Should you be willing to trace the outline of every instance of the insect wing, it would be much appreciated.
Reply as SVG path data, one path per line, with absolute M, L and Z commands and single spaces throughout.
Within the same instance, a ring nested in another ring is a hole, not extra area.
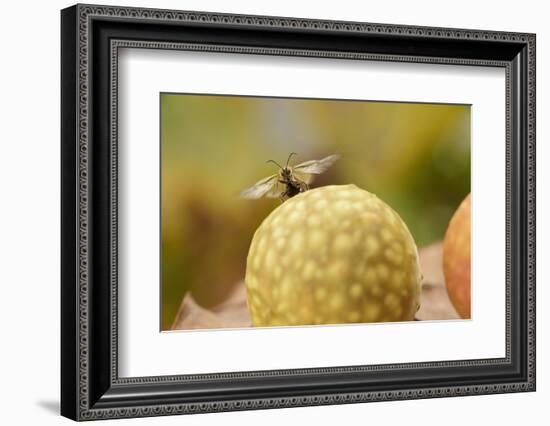
M 275 183 L 275 184 L 271 190 L 265 195 L 268 198 L 280 198 L 281 194 L 284 190 L 285 189 L 281 189 L 280 184 L 277 179 Z
M 308 174 L 320 174 L 324 172 L 333 165 L 335 161 L 339 158 L 339 155 L 331 155 L 319 160 L 313 160 L 307 161 L 298 165 L 293 168 L 294 172 L 301 174 L 303 173 Z
M 302 172 L 299 170 L 293 169 L 293 173 L 294 177 L 300 181 L 304 182 L 309 185 L 314 179 L 315 175 L 304 172 Z
M 240 197 L 248 199 L 256 199 L 260 198 L 270 191 L 276 184 L 278 175 L 276 174 L 265 178 L 259 181 L 251 187 L 245 189 L 240 193 Z

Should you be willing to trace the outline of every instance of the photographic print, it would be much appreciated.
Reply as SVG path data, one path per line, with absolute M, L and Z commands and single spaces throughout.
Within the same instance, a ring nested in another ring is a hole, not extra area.
M 77 4 L 61 11 L 61 414 L 73 420 L 86 420 L 266 409 L 535 391 L 536 387 L 536 190 L 536 35 L 532 33 L 418 26 Z
M 527 33 L 122 7 L 77 4 L 61 11 L 61 414 L 74 420 L 86 420 L 266 409 L 535 391 L 536 181 L 536 34 Z
M 161 331 L 282 326 L 313 326 L 358 323 L 470 319 L 470 105 L 323 99 L 315 99 L 173 93 L 160 93 L 161 148 Z

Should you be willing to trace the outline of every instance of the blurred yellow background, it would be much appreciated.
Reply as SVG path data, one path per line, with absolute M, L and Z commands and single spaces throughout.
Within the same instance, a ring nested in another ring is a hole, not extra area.
M 420 247 L 442 239 L 451 216 L 462 200 L 470 191 L 470 107 L 466 105 L 404 103 L 175 94 L 163 93 L 161 97 L 161 160 L 162 309 L 161 328 L 165 330 L 170 328 L 184 293 L 190 291 L 201 306 L 208 307 L 219 303 L 244 276 L 248 248 L 254 231 L 266 216 L 281 202 L 277 199 L 247 200 L 239 198 L 239 192 L 264 177 L 277 172 L 277 166 L 265 161 L 271 159 L 283 164 L 291 151 L 299 154 L 290 161 L 294 164 L 332 154 L 340 154 L 340 158 L 330 170 L 316 179 L 311 186 L 352 183 L 377 195 L 401 215 Z

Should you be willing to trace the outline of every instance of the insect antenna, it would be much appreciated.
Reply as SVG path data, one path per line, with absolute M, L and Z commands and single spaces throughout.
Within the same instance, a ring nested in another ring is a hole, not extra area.
M 294 152 L 291 152 L 287 160 L 285 168 L 289 167 L 288 166 L 288 162 L 289 164 L 290 158 L 294 155 L 298 155 Z
M 281 170 L 282 168 L 276 161 L 272 160 L 267 160 L 266 163 L 270 163 L 271 162 L 278 166 Z

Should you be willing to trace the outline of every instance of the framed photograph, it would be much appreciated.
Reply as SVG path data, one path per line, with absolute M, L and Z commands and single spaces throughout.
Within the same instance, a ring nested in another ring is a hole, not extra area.
M 61 11 L 62 91 L 62 151 L 61 414 L 75 420 L 84 420 L 486 394 L 535 390 L 535 38 L 533 34 L 86 5 L 77 5 Z

